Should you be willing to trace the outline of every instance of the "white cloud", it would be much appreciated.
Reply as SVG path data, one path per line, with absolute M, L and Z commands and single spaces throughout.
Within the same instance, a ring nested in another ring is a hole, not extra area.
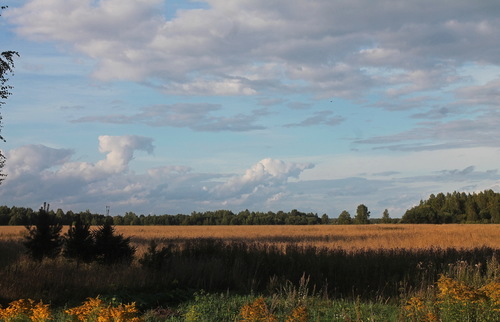
M 268 158 L 260 161 L 249 169 L 246 170 L 244 175 L 232 177 L 224 183 L 214 187 L 212 191 L 218 196 L 225 198 L 234 194 L 251 193 L 257 192 L 261 187 L 278 186 L 285 184 L 290 178 L 298 178 L 301 172 L 307 169 L 313 168 L 313 165 L 309 163 L 287 163 L 283 161 Z
M 99 151 L 102 153 L 107 153 L 106 159 L 98 162 L 96 166 L 103 169 L 108 172 L 121 172 L 125 170 L 128 164 L 132 159 L 134 150 L 143 150 L 149 153 L 153 153 L 152 139 L 138 136 L 106 136 L 99 136 Z
M 153 151 L 152 139 L 138 136 L 99 137 L 100 161 L 86 163 L 71 150 L 31 144 L 8 151 L 6 171 L 9 174 L 0 193 L 2 200 L 36 200 L 36 204 L 58 195 L 61 203 L 76 210 L 94 205 L 101 210 L 105 202 L 124 210 L 167 211 L 189 212 L 223 207 L 242 207 L 257 210 L 300 208 L 325 211 L 364 202 L 387 207 L 388 202 L 403 209 L 410 200 L 425 198 L 427 193 L 455 190 L 461 187 L 477 187 L 479 189 L 497 186 L 499 73 L 493 71 L 500 64 L 500 5 L 497 0 L 208 0 L 204 2 L 191 2 L 185 9 L 174 13 L 164 11 L 171 4 L 162 0 L 24 0 L 18 9 L 14 5 L 1 16 L 15 25 L 18 35 L 56 45 L 59 57 L 35 52 L 38 83 L 51 76 L 51 81 L 62 81 L 78 95 L 60 99 L 69 92 L 48 81 L 43 87 L 29 86 L 31 101 L 18 110 L 24 123 L 30 110 L 31 120 L 46 117 L 51 105 L 73 107 L 63 113 L 73 112 L 71 127 L 82 128 L 82 122 L 105 123 L 115 129 L 129 126 L 124 133 L 147 130 L 144 125 L 154 127 L 154 136 L 192 134 L 189 139 L 195 146 L 207 145 L 205 152 L 186 153 L 197 165 L 207 160 L 204 154 L 214 144 L 214 155 L 210 155 L 210 163 L 227 164 L 238 173 L 201 173 L 183 165 L 165 165 L 138 174 L 128 170 L 135 154 Z M 104 87 L 102 82 L 92 83 L 105 89 L 91 94 L 74 86 L 88 87 L 79 83 L 81 74 L 93 68 L 93 76 L 102 81 L 125 80 Z M 256 160 L 269 156 L 248 169 L 241 168 L 241 159 L 255 156 Z M 347 98 L 326 107 L 313 99 Z M 39 139 L 51 143 L 62 130 L 60 124 L 53 127 L 52 137 Z M 385 109 L 372 114 L 368 110 L 355 110 L 368 105 Z M 126 108 L 109 112 L 118 97 Z M 252 110 L 249 96 L 267 108 Z M 359 152 L 331 157 L 325 153 L 344 153 L 349 147 Z M 287 155 L 306 161 L 304 163 L 286 162 Z M 76 69 L 72 55 L 86 63 Z M 96 137 L 101 131 L 100 124 L 91 124 Z M 34 74 L 25 75 L 27 69 L 16 75 L 25 77 L 20 84 Z M 220 150 L 242 150 L 226 152 L 222 161 Z M 310 140 L 295 138 L 317 138 L 318 145 Z M 356 135 L 365 129 L 370 136 Z M 311 154 L 323 154 L 315 160 Z M 47 88 L 60 88 L 52 93 Z M 479 76 L 477 66 L 483 66 Z
M 102 180 L 113 174 L 117 174 L 126 171 L 129 163 L 132 159 L 135 150 L 142 150 L 152 154 L 153 150 L 152 139 L 138 136 L 109 136 L 105 135 L 99 137 L 99 151 L 106 154 L 106 158 L 94 164 L 86 162 L 69 162 L 64 164 L 55 174 L 64 177 L 79 177 L 86 181 L 97 181 Z
M 26 145 L 6 152 L 6 156 L 7 160 L 5 168 L 5 173 L 8 173 L 10 178 L 19 176 L 23 174 L 37 174 L 54 166 L 58 166 L 67 162 L 73 153 L 71 149 L 58 149 L 52 148 L 42 145 Z
M 391 81 L 396 88 L 389 91 L 390 95 L 441 88 L 456 80 L 456 68 L 471 62 L 499 63 L 496 47 L 500 37 L 494 30 L 499 30 L 500 22 L 497 17 L 498 3 L 494 1 L 483 1 L 479 4 L 466 1 L 454 1 L 451 7 L 447 1 L 407 1 L 403 4 L 392 1 L 355 1 L 343 2 L 318 0 L 305 2 L 297 0 L 276 1 L 271 4 L 266 1 L 207 1 L 209 8 L 178 11 L 174 19 L 168 20 L 164 12 L 164 1 L 158 0 L 131 1 L 107 0 L 96 1 L 64 0 L 32 0 L 22 7 L 10 9 L 6 16 L 18 26 L 17 31 L 24 36 L 59 41 L 98 61 L 94 76 L 102 79 L 145 80 L 151 78 L 161 80 L 168 93 L 228 95 L 253 95 L 266 91 L 266 86 L 258 82 L 274 82 L 276 89 L 287 90 L 296 81 L 316 91 L 319 97 L 335 96 L 357 98 L 356 93 L 378 88 L 384 91 Z M 374 67 L 398 71 L 398 78 L 370 75 L 365 69 Z
M 437 154 L 424 151 L 397 156 L 360 156 L 356 159 L 349 156 L 337 156 L 328 161 L 318 165 L 302 162 L 290 162 L 269 158 L 263 159 L 240 174 L 201 173 L 183 165 L 169 165 L 148 169 L 144 174 L 127 170 L 136 150 L 152 151 L 151 139 L 137 136 L 100 136 L 98 149 L 107 156 L 101 160 L 94 163 L 71 161 L 72 151 L 31 145 L 8 151 L 7 155 L 20 167 L 6 167 L 8 176 L 0 191 L 0 198 L 17 205 L 36 207 L 46 200 L 55 208 L 77 211 L 88 209 L 102 213 L 105 205 L 110 205 L 114 214 L 132 211 L 140 213 L 186 213 L 217 209 L 269 211 L 289 210 L 294 208 L 337 216 L 344 208 L 353 212 L 360 203 L 366 204 L 376 218 L 387 207 L 393 216 L 401 216 L 406 209 L 432 193 L 465 190 L 471 192 L 494 188 L 500 180 L 495 161 L 499 159 L 497 149 L 455 149 Z M 436 161 L 446 158 L 453 160 L 445 167 Z M 477 160 L 491 160 L 485 163 Z M 30 160 L 22 163 L 19 159 Z
M 151 138 L 137 136 L 99 136 L 99 152 L 106 154 L 105 158 L 94 163 L 71 161 L 72 151 L 31 145 L 8 151 L 6 155 L 16 163 L 16 167 L 6 167 L 8 176 L 0 193 L 2 199 L 25 204 L 27 198 L 37 205 L 47 200 L 55 207 L 60 207 L 76 211 L 104 205 L 112 205 L 115 210 L 130 211 L 139 208 L 147 212 L 172 211 L 189 213 L 193 210 L 218 209 L 222 207 L 253 207 L 266 201 L 270 195 L 279 196 L 287 195 L 287 186 L 291 178 L 297 179 L 303 171 L 312 168 L 313 164 L 288 162 L 272 159 L 264 159 L 245 171 L 243 175 L 228 176 L 224 174 L 206 174 L 193 172 L 191 168 L 183 166 L 168 165 L 147 170 L 143 175 L 128 171 L 128 164 L 132 161 L 135 152 L 141 150 L 151 153 L 153 149 Z

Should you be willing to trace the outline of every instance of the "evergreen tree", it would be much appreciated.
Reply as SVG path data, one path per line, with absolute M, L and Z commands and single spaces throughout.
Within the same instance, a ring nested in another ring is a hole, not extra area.
M 109 217 L 103 225 L 98 228 L 94 233 L 95 243 L 96 258 L 99 263 L 108 265 L 120 263 L 126 263 L 130 264 L 136 249 L 130 245 L 130 237 L 125 238 L 122 234 L 115 234 L 115 228 L 113 225 L 113 220 Z
M 94 239 L 92 233 L 90 229 L 90 224 L 84 224 L 79 215 L 73 225 L 71 224 L 68 231 L 65 235 L 64 242 L 63 256 L 67 258 L 73 259 L 77 261 L 77 266 L 81 262 L 87 263 L 92 261 L 95 257 L 95 246 Z
M 44 203 L 44 207 L 40 209 L 38 213 L 34 218 L 35 223 L 34 227 L 30 225 L 25 227 L 28 231 L 24 244 L 32 258 L 40 262 L 44 257 L 53 258 L 59 254 L 62 244 L 62 240 L 60 234 L 62 228 L 62 224 L 56 222 L 55 218 L 49 214 L 48 209 L 49 208 L 48 204 Z

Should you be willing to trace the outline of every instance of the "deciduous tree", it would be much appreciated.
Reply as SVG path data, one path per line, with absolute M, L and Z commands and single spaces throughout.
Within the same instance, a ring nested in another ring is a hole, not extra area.
M 340 224 L 344 225 L 347 224 L 352 224 L 352 219 L 350 214 L 348 211 L 344 210 L 345 211 L 342 211 L 337 220 L 337 223 Z
M 5 101 L 11 93 L 12 86 L 7 84 L 9 76 L 13 75 L 14 63 L 14 57 L 19 55 L 16 51 L 2 51 L 0 54 L 0 108 L 5 102 Z M 3 169 L 5 162 L 5 157 L 1 150 L 0 153 L 0 183 L 2 182 L 5 176 L 1 171 Z M 1 133 L 2 121 L 2 117 L 0 114 L 0 131 Z M 7 8 L 6 6 L 1 6 L 0 11 Z M 1 134 L 0 135 L 0 140 L 6 141 Z
M 356 217 L 355 215 L 354 222 L 356 224 L 369 224 L 369 216 L 370 212 L 369 212 L 367 207 L 363 204 L 360 204 L 357 208 Z
M 385 209 L 382 216 L 381 221 L 383 223 L 391 223 L 392 220 L 391 220 L 388 209 Z

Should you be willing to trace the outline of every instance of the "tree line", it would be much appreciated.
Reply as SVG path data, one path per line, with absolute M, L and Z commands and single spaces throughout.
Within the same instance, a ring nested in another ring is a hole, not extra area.
M 406 211 L 401 220 L 402 223 L 424 223 L 435 224 L 458 223 L 500 223 L 500 194 L 490 190 L 486 190 L 482 192 L 474 193 L 455 192 L 446 194 L 438 193 L 437 195 L 431 194 L 427 200 L 421 200 L 418 205 Z
M 47 211 L 57 224 L 70 225 L 79 220 L 86 224 L 95 226 L 104 224 L 109 220 L 115 225 L 309 225 L 332 224 L 359 224 L 382 223 L 396 223 L 399 219 L 391 219 L 387 210 L 385 210 L 382 218 L 370 218 L 370 212 L 365 204 L 359 204 L 356 213 L 353 217 L 348 211 L 344 210 L 338 218 L 330 218 L 326 213 L 321 216 L 315 213 L 306 213 L 294 209 L 288 212 L 281 211 L 275 212 L 258 212 L 246 210 L 235 213 L 229 210 L 222 210 L 199 212 L 193 212 L 189 215 L 183 214 L 171 215 L 167 214 L 161 215 L 138 215 L 133 212 L 127 212 L 123 215 L 114 216 L 92 213 L 88 210 L 76 213 L 70 210 L 65 212 L 61 209 Z M 10 207 L 0 205 L 0 225 L 33 225 L 36 220 L 37 213 L 30 208 L 18 207 Z
M 326 213 L 320 216 L 316 213 L 307 213 L 294 209 L 288 212 L 280 211 L 257 212 L 246 209 L 237 213 L 227 210 L 220 210 L 200 212 L 193 212 L 189 214 L 138 215 L 133 212 L 127 212 L 123 215 L 114 216 L 92 213 L 88 210 L 76 213 L 70 210 L 65 212 L 61 209 L 47 211 L 57 223 L 64 225 L 71 225 L 77 220 L 81 220 L 85 224 L 96 226 L 105 224 L 108 220 L 115 225 L 271 225 L 310 225 L 333 224 L 345 225 L 352 224 L 405 223 L 439 224 L 454 223 L 500 223 L 500 194 L 488 189 L 482 192 L 469 194 L 461 192 L 431 194 L 427 200 L 421 200 L 419 204 L 407 210 L 401 219 L 391 217 L 386 208 L 380 218 L 370 218 L 370 211 L 363 203 L 358 206 L 353 216 L 346 210 L 342 211 L 336 218 L 330 218 Z M 33 225 L 36 214 L 31 208 L 0 206 L 0 225 Z

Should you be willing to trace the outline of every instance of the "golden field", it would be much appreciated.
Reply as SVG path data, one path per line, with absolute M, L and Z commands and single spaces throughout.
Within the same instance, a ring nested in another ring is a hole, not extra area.
M 116 226 L 116 231 L 126 236 L 130 236 L 133 244 L 137 244 L 139 252 L 147 240 L 167 240 L 201 238 L 212 238 L 250 242 L 281 244 L 296 244 L 300 245 L 333 248 L 340 248 L 350 251 L 374 249 L 392 249 L 396 248 L 411 249 L 422 249 L 434 247 L 443 248 L 457 248 L 470 249 L 485 246 L 495 248 L 500 248 L 500 225 L 488 224 L 463 224 L 433 225 L 381 224 L 379 225 L 351 225 L 277 226 Z M 17 239 L 22 237 L 26 230 L 23 226 L 0 226 L 0 239 Z

